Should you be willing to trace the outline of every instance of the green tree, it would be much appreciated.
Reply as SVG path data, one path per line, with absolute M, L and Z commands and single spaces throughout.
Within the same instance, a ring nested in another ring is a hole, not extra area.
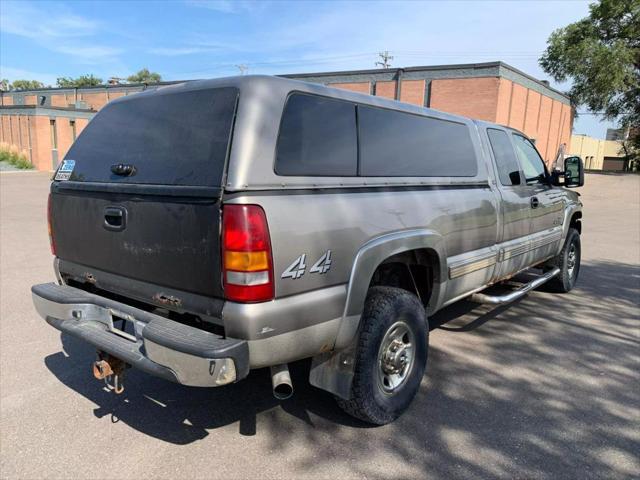
M 150 72 L 148 68 L 143 68 L 136 73 L 127 77 L 127 81 L 133 83 L 159 83 L 162 79 L 160 74 L 155 72 Z
M 82 75 L 76 78 L 66 77 L 61 77 L 57 78 L 56 83 L 58 87 L 66 88 L 70 88 L 92 86 L 97 86 L 103 84 L 103 80 L 101 78 L 97 77 L 92 74 Z
M 38 81 L 34 80 L 14 80 L 10 86 L 10 90 L 28 90 L 39 89 L 44 88 L 44 84 Z
M 8 79 L 4 79 L 0 80 L 0 90 L 3 91 L 9 91 L 10 87 L 10 83 Z
M 571 87 L 568 93 L 575 107 L 585 106 L 592 112 L 602 113 L 605 118 L 611 120 L 617 119 L 624 128 L 640 126 L 640 0 L 602 0 L 590 5 L 590 16 L 553 32 L 547 42 L 547 47 L 540 60 L 541 67 L 558 82 L 571 81 Z M 640 148 L 640 135 L 635 134 L 631 142 Z

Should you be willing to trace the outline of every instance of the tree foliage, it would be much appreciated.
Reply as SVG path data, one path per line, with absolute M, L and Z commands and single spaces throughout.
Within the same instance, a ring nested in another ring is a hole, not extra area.
M 159 83 L 162 79 L 160 74 L 155 72 L 151 72 L 148 68 L 143 68 L 136 73 L 127 77 L 127 81 L 133 83 Z
M 23 90 L 31 90 L 45 88 L 44 84 L 36 80 L 14 80 L 8 87 L 9 90 L 14 90 L 18 91 Z
M 568 93 L 574 106 L 586 106 L 590 111 L 600 113 L 609 120 L 617 119 L 626 128 L 640 125 L 640 0 L 602 0 L 597 3 L 591 4 L 589 16 L 553 32 L 547 42 L 547 47 L 540 60 L 541 67 L 558 82 L 570 80 L 572 85 Z M 636 138 L 636 142 L 640 142 L 640 138 Z
M 82 75 L 76 78 L 66 77 L 61 77 L 57 78 L 56 82 L 58 87 L 67 88 L 71 88 L 91 86 L 97 86 L 103 84 L 103 80 L 101 78 L 97 77 L 92 74 L 88 74 L 86 75 Z

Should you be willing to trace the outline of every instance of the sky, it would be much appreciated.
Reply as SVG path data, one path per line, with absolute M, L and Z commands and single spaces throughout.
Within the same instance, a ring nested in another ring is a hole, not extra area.
M 125 77 L 144 67 L 161 74 L 164 80 L 178 80 L 236 75 L 240 73 L 239 65 L 246 66 L 249 74 L 279 74 L 377 68 L 378 52 L 388 50 L 393 56 L 392 67 L 470 63 L 501 60 L 537 78 L 550 80 L 537 63 L 551 31 L 588 15 L 588 1 L 432 1 L 428 2 L 324 1 L 218 1 L 188 0 L 95 2 L 91 1 L 19 1 L 0 0 L 0 76 L 9 80 L 34 79 L 55 87 L 56 77 L 72 77 L 91 73 L 105 80 L 112 76 Z M 574 132 L 604 138 L 607 128 L 615 125 L 590 114 L 580 114 L 574 124 Z M 552 86 L 564 91 L 570 85 L 552 82 Z

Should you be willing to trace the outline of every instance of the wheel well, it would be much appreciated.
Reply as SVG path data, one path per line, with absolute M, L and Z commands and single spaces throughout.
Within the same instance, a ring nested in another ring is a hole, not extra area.
M 570 223 L 570 228 L 574 228 L 575 229 L 581 234 L 581 224 L 582 212 L 575 212 L 571 218 Z
M 417 295 L 425 306 L 429 305 L 434 283 L 439 276 L 439 262 L 437 253 L 431 249 L 417 249 L 404 252 L 391 256 L 380 263 L 374 272 L 369 286 L 390 286 L 404 289 Z

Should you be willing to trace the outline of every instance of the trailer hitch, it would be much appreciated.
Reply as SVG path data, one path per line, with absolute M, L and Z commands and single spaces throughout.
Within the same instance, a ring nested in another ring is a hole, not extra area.
M 104 380 L 109 390 L 113 390 L 116 394 L 120 394 L 124 392 L 124 370 L 130 366 L 123 361 L 109 354 L 99 351 L 97 353 L 98 358 L 93 364 L 93 374 L 96 379 L 100 380 Z

